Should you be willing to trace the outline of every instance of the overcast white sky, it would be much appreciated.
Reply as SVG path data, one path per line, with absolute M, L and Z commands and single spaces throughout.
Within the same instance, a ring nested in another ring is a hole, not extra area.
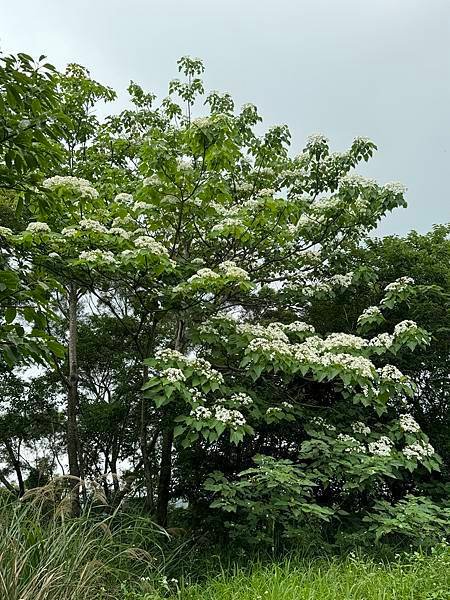
M 448 182 L 450 169 L 450 0 L 220 0 L 14 0 L 0 0 L 0 48 L 6 52 L 24 51 L 36 55 L 43 53 L 59 68 L 70 62 L 78 62 L 88 67 L 93 77 L 122 92 L 131 78 L 147 89 L 165 96 L 168 80 L 176 75 L 175 60 L 185 54 L 202 57 L 206 65 L 206 88 L 229 91 L 239 103 L 254 102 L 268 125 L 287 122 L 293 135 L 293 150 L 300 150 L 308 133 L 321 132 L 330 137 L 333 150 L 344 150 L 356 135 L 369 136 L 380 146 L 377 156 L 361 171 L 382 181 L 399 180 L 408 186 L 408 210 L 399 210 L 383 222 L 379 234 L 404 233 L 413 228 L 425 232 L 435 223 L 450 221 Z

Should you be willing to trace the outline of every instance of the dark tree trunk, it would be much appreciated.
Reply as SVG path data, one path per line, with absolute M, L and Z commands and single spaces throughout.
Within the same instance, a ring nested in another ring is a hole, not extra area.
M 147 511 L 152 512 L 154 508 L 153 497 L 153 489 L 152 466 L 149 453 L 148 442 L 147 404 L 148 400 L 142 395 L 141 400 L 141 409 L 140 420 L 141 424 L 140 435 L 140 449 L 142 458 L 144 478 L 146 490 L 145 507 Z M 143 382 L 146 383 L 148 379 L 148 367 L 145 365 L 143 369 Z
M 21 498 L 25 493 L 25 486 L 22 473 L 20 461 L 20 457 L 15 455 L 13 448 L 9 441 L 5 441 L 5 447 L 6 445 L 7 452 L 16 475 L 18 487 L 18 494 Z
M 160 471 L 158 485 L 158 497 L 156 513 L 156 522 L 164 528 L 167 524 L 168 506 L 170 495 L 170 488 L 172 469 L 172 449 L 174 433 L 173 427 L 171 425 L 163 431 L 162 438 Z
M 158 524 L 164 527 L 167 525 L 168 505 L 170 497 L 170 489 L 172 470 L 172 450 L 174 435 L 174 427 L 169 416 L 169 422 L 163 430 L 161 449 L 161 456 L 157 498 L 156 520 Z M 176 350 L 181 351 L 183 346 L 185 327 L 184 321 L 180 319 L 177 324 L 177 328 L 174 346 Z
M 76 286 L 70 283 L 68 300 L 69 308 L 69 372 L 68 385 L 67 408 L 67 449 L 69 468 L 69 475 L 80 480 L 79 441 L 77 416 L 78 410 L 78 377 L 77 342 L 77 320 L 78 298 Z M 79 486 L 74 478 L 70 481 L 72 499 L 71 508 L 72 514 L 75 516 L 80 513 L 80 501 Z

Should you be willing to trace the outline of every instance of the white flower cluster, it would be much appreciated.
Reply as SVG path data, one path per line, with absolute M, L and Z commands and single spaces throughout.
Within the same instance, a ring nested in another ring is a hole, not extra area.
M 172 383 L 185 381 L 187 379 L 186 378 L 182 370 L 177 368 L 167 368 L 161 371 L 161 376 L 165 378 L 168 381 Z
M 244 417 L 240 411 L 219 406 L 215 408 L 214 417 L 217 420 L 228 425 L 233 428 L 245 425 L 246 421 Z
M 270 416 L 272 414 L 280 414 L 282 411 L 281 407 L 277 406 L 273 406 L 275 407 L 271 407 L 267 408 L 266 413 L 266 414 Z
M 343 450 L 348 453 L 365 453 L 366 451 L 365 446 L 353 437 L 347 434 L 339 433 L 337 439 L 347 446 Z
M 248 280 L 250 279 L 249 275 L 247 271 L 237 266 L 234 261 L 228 261 L 223 262 L 219 264 L 219 270 L 223 272 L 226 277 L 229 277 L 244 280 Z
M 197 375 L 202 375 L 209 381 L 221 384 L 223 383 L 223 376 L 216 370 L 215 370 L 207 360 L 195 356 L 189 357 L 176 350 L 165 348 L 166 349 L 161 349 L 155 352 L 155 359 L 165 362 L 170 362 L 175 361 L 195 369 Z
M 187 279 L 187 283 L 192 283 L 199 282 L 207 280 L 212 280 L 220 278 L 219 274 L 208 268 L 202 268 L 195 273 Z
M 2 226 L 0 226 L 0 236 L 4 236 L 4 237 L 12 235 L 12 231 L 10 228 Z
M 358 323 L 365 319 L 370 318 L 377 317 L 381 317 L 382 315 L 380 308 L 376 306 L 371 306 L 367 308 L 361 313 L 361 314 L 358 319 Z
M 342 275 L 343 274 L 338 274 L 331 277 L 329 281 L 331 285 L 335 286 L 344 287 L 344 288 L 348 287 L 352 284 L 353 278 L 353 272 L 349 272 L 349 273 Z
M 357 421 L 352 424 L 352 429 L 354 433 L 365 435 L 369 435 L 371 433 L 371 429 L 362 422 L 361 421 Z
M 413 433 L 420 431 L 420 425 L 416 421 L 412 415 L 408 414 L 402 414 L 399 418 L 400 427 L 404 432 Z
M 95 199 L 98 197 L 98 193 L 92 186 L 88 180 L 80 178 L 68 176 L 57 176 L 44 180 L 42 185 L 48 189 L 65 191 L 69 193 L 74 194 L 83 198 Z
M 335 426 L 331 424 L 322 417 L 318 416 L 319 417 L 314 417 L 311 419 L 311 423 L 315 426 L 331 432 L 336 430 Z
M 348 187 L 357 188 L 373 188 L 377 186 L 377 182 L 373 179 L 369 178 L 353 173 L 348 174 L 341 178 L 340 183 Z
M 229 229 L 235 229 L 243 226 L 243 221 L 238 218 L 229 217 L 224 219 L 219 223 L 218 223 L 212 227 L 211 231 L 215 233 L 222 233 Z
M 41 222 L 33 222 L 28 224 L 26 231 L 28 231 L 34 233 L 47 233 L 51 231 L 50 228 L 47 223 Z
M 333 350 L 340 348 L 349 348 L 357 350 L 364 348 L 369 344 L 365 339 L 351 334 L 339 333 L 332 333 L 324 340 L 322 345 L 323 349 L 328 351 Z
M 415 459 L 420 461 L 435 454 L 435 451 L 432 445 L 428 443 L 422 441 L 418 441 L 403 448 L 402 452 L 407 459 L 411 460 Z
M 190 416 L 198 420 L 208 419 L 212 417 L 212 412 L 209 408 L 202 406 L 198 406 L 190 411 Z
M 370 443 L 368 445 L 369 452 L 374 455 L 383 457 L 391 455 L 392 450 L 393 446 L 393 442 L 386 436 L 381 436 L 378 440 Z
M 107 233 L 107 230 L 108 231 L 106 227 L 96 220 L 92 219 L 81 219 L 79 223 L 79 227 L 83 230 L 89 230 L 94 231 L 98 233 Z
M 241 324 L 237 323 L 236 326 L 236 332 L 240 334 L 249 335 L 258 338 L 263 338 L 267 340 L 280 340 L 288 344 L 289 339 L 283 330 L 283 325 L 278 323 L 271 323 L 266 327 L 256 324 L 245 323 Z
M 390 291 L 400 291 L 404 289 L 408 286 L 410 285 L 414 285 L 415 281 L 412 277 L 403 277 L 399 278 L 393 282 L 389 283 L 384 289 L 389 292 Z
M 129 239 L 131 236 L 131 232 L 126 231 L 126 230 L 121 227 L 113 227 L 107 232 L 111 235 L 113 235 L 121 237 L 125 239 Z
M 202 376 L 206 378 L 209 382 L 215 382 L 219 384 L 223 384 L 224 380 L 222 374 L 212 367 L 211 363 L 203 358 L 195 357 L 185 357 L 186 363 L 191 366 L 195 370 L 197 374 Z
M 132 208 L 134 212 L 135 211 L 147 210 L 147 209 L 151 208 L 151 205 L 145 202 L 139 201 L 134 203 Z
M 387 182 L 383 187 L 383 189 L 388 191 L 396 195 L 402 195 L 406 193 L 407 189 L 405 185 L 400 182 Z
M 98 249 L 93 250 L 80 252 L 79 259 L 84 260 L 88 262 L 95 263 L 100 263 L 115 264 L 116 262 L 115 258 L 113 253 L 109 251 L 105 251 Z
M 168 256 L 168 252 L 166 248 L 162 244 L 158 242 L 153 238 L 149 236 L 139 236 L 134 240 L 134 244 L 136 248 L 150 251 L 153 254 L 160 256 Z
M 292 356 L 292 350 L 289 344 L 279 339 L 274 339 L 270 340 L 265 338 L 253 338 L 248 345 L 248 350 L 255 352 L 261 352 L 272 361 L 281 356 Z
M 404 320 L 396 325 L 394 329 L 394 334 L 395 336 L 399 336 L 405 333 L 409 333 L 412 331 L 416 331 L 418 328 L 417 323 L 411 320 Z
M 78 230 L 74 227 L 66 227 L 68 228 L 63 228 L 61 232 L 61 235 L 65 237 L 72 237 L 76 235 Z
M 261 197 L 271 197 L 275 194 L 275 190 L 274 189 L 264 188 L 258 191 L 258 196 Z
M 241 392 L 232 394 L 230 399 L 235 402 L 242 406 L 249 406 L 253 404 L 253 400 L 248 394 Z
M 129 204 L 130 204 L 134 201 L 132 194 L 126 193 L 120 193 L 115 196 L 114 201 L 118 203 Z
M 404 376 L 400 370 L 396 367 L 392 365 L 388 364 L 381 368 L 378 368 L 377 371 L 381 379 L 387 380 L 398 381 L 403 380 Z
M 394 341 L 394 336 L 388 333 L 382 333 L 369 340 L 368 347 L 378 348 L 382 348 L 389 349 L 393 345 Z
M 284 331 L 295 333 L 309 333 L 314 334 L 315 330 L 313 326 L 304 322 L 300 321 L 295 321 L 291 323 L 283 326 Z

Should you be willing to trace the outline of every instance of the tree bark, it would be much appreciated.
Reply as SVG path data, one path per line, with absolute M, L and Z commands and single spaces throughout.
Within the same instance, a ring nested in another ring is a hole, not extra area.
M 161 450 L 161 460 L 158 487 L 158 497 L 156 513 L 156 522 L 163 527 L 167 527 L 168 506 L 170 495 L 170 487 L 172 471 L 172 449 L 174 433 L 173 427 L 171 425 L 163 431 Z
M 79 377 L 78 372 L 77 347 L 77 321 L 78 299 L 77 288 L 72 282 L 69 287 L 68 303 L 69 307 L 69 370 L 67 404 L 67 429 L 66 433 L 68 461 L 69 465 L 69 475 L 80 480 L 79 444 L 78 423 L 77 419 L 78 407 L 78 381 Z M 70 480 L 71 492 L 71 511 L 73 516 L 80 514 L 80 499 L 79 486 L 75 480 Z
M 146 489 L 145 508 L 147 511 L 152 512 L 154 507 L 153 500 L 153 490 L 152 467 L 149 454 L 148 443 L 147 403 L 147 399 L 142 395 L 141 399 L 140 430 L 140 447 L 142 459 L 145 485 Z M 143 383 L 146 383 L 148 379 L 148 366 L 144 365 L 143 372 Z
M 20 461 L 20 456 L 16 457 L 12 446 L 9 441 L 5 441 L 5 444 L 9 458 L 14 469 L 16 475 L 18 487 L 18 494 L 20 498 L 25 494 L 25 486 L 22 473 Z
M 161 450 L 161 457 L 157 496 L 157 500 L 156 519 L 157 523 L 163 527 L 167 526 L 168 505 L 170 497 L 170 488 L 172 472 L 172 450 L 174 435 L 174 429 L 171 420 L 163 430 Z M 177 324 L 177 328 L 175 340 L 175 350 L 181 351 L 183 344 L 185 325 L 184 321 L 180 319 Z

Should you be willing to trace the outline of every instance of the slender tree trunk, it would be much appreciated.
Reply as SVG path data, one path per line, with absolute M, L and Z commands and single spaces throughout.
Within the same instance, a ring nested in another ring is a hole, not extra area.
M 170 426 L 164 430 L 162 436 L 161 455 L 161 459 L 158 486 L 158 497 L 156 513 L 156 522 L 163 527 L 167 526 L 168 505 L 170 497 L 170 487 L 172 471 L 172 449 L 174 433 L 173 427 Z
M 174 435 L 173 423 L 170 421 L 164 429 L 162 437 L 160 470 L 159 474 L 157 500 L 156 519 L 158 524 L 164 527 L 167 525 L 168 506 L 170 497 L 170 488 L 172 472 L 172 450 Z M 183 343 L 185 325 L 184 321 L 180 319 L 177 324 L 177 329 L 175 341 L 175 350 L 181 351 Z
M 67 408 L 67 450 L 69 466 L 69 475 L 76 478 L 80 479 L 79 446 L 79 441 L 77 417 L 78 409 L 78 377 L 77 342 L 77 320 L 78 298 L 76 285 L 71 283 L 69 289 L 68 303 L 69 305 L 69 372 L 68 385 Z M 79 487 L 75 480 L 71 480 L 70 485 L 72 489 L 72 501 L 71 510 L 74 517 L 80 513 L 80 502 Z
M 147 403 L 147 399 L 142 395 L 141 400 L 141 409 L 140 420 L 141 424 L 140 435 L 140 449 L 142 458 L 144 478 L 146 490 L 145 507 L 150 513 L 154 510 L 153 495 L 152 465 L 149 454 L 148 443 Z M 148 366 L 144 365 L 143 372 L 143 383 L 147 382 L 149 374 L 148 370 Z
M 9 458 L 14 469 L 16 475 L 19 493 L 18 494 L 21 498 L 25 493 L 25 486 L 21 469 L 20 457 L 16 457 L 12 446 L 9 441 L 5 441 L 5 444 Z

